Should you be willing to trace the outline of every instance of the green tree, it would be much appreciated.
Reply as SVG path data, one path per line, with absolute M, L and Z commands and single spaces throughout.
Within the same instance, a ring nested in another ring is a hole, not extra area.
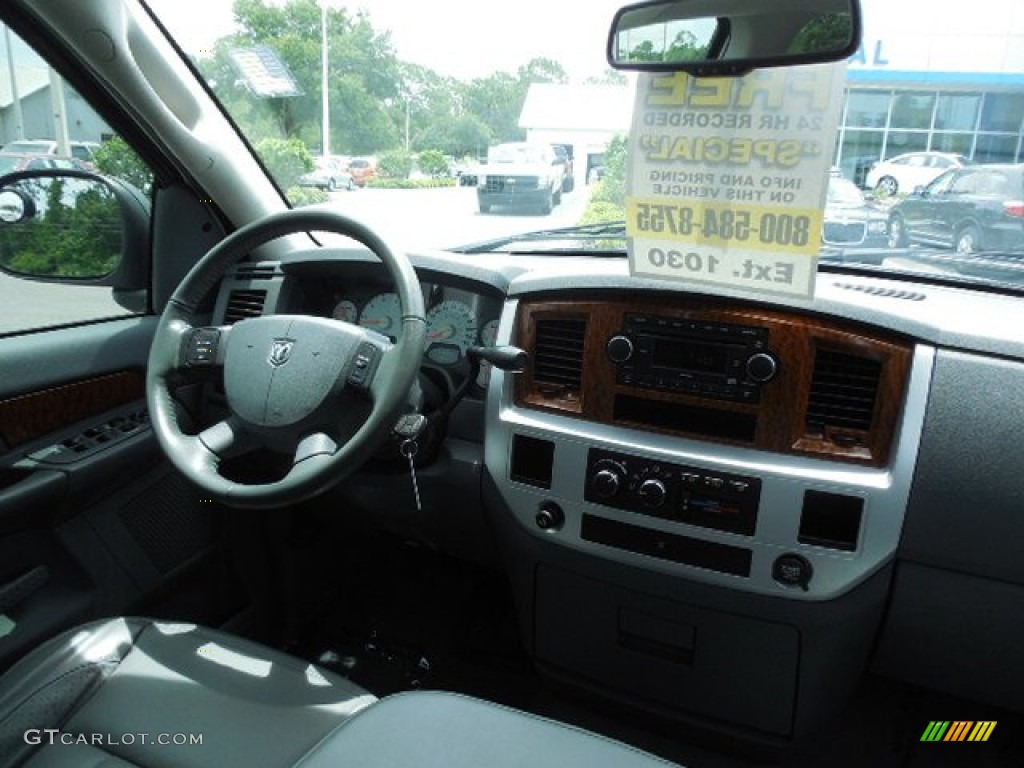
M 694 34 L 688 30 L 681 30 L 676 36 L 664 56 L 664 61 L 673 62 L 681 62 L 706 59 L 710 40 L 708 44 L 701 45 Z
M 265 165 L 280 187 L 286 190 L 296 184 L 301 175 L 312 170 L 315 165 L 305 145 L 298 138 L 284 139 L 265 138 L 257 142 L 255 148 Z
M 695 35 L 688 30 L 683 29 L 678 32 L 667 49 L 663 51 L 661 45 L 656 46 L 651 40 L 646 40 L 635 46 L 628 54 L 628 60 L 633 61 L 660 62 L 682 62 L 699 60 L 707 57 L 708 44 L 700 45 Z
M 100 172 L 117 178 L 130 184 L 143 191 L 148 192 L 152 184 L 153 176 L 150 169 L 124 140 L 116 136 L 101 144 L 94 153 L 94 161 Z
M 0 262 L 13 271 L 28 275 L 80 278 L 98 278 L 115 270 L 123 248 L 121 214 L 113 193 L 103 183 L 74 179 L 47 179 L 21 183 L 21 191 L 36 202 L 36 214 L 19 222 L 4 225 L 0 230 Z
M 611 85 L 624 86 L 628 84 L 628 79 L 625 73 L 616 69 L 608 68 L 601 76 L 597 77 L 593 76 L 589 77 L 585 80 L 585 84 L 592 85 Z
M 852 33 L 852 21 L 849 13 L 826 13 L 809 22 L 801 29 L 788 48 L 788 52 L 793 54 L 822 52 L 839 50 L 850 44 Z
M 568 83 L 568 77 L 563 67 L 555 60 L 544 57 L 536 57 L 519 67 L 517 74 L 520 83 L 528 85 L 532 83 L 551 83 L 564 84 Z
M 449 171 L 449 166 L 448 161 L 443 152 L 435 149 L 421 152 L 418 157 L 418 164 L 421 171 L 426 174 L 432 177 L 446 176 Z
M 604 154 L 604 171 L 601 179 L 592 188 L 591 197 L 580 223 L 587 224 L 605 221 L 617 221 L 625 218 L 626 176 L 628 157 L 628 139 L 620 134 L 612 139 Z
M 377 174 L 383 178 L 404 179 L 408 177 L 412 169 L 413 163 L 413 158 L 410 152 L 403 150 L 393 150 L 382 154 L 379 159 L 377 167 Z
M 413 148 L 421 150 L 435 148 L 448 155 L 459 157 L 469 155 L 474 158 L 483 153 L 493 140 L 492 130 L 473 114 L 466 114 L 450 120 L 443 118 L 436 119 L 416 134 L 412 143 Z
M 409 147 L 420 151 L 439 147 L 437 143 L 425 142 L 419 139 L 428 128 L 454 123 L 462 114 L 461 84 L 454 78 L 443 76 L 426 67 L 400 61 L 399 70 L 400 74 L 399 97 L 391 101 L 390 111 L 394 124 L 398 126 L 404 146 L 406 123 L 408 117 Z
M 517 126 L 525 95 L 522 85 L 514 75 L 506 72 L 496 72 L 486 77 L 474 79 L 464 86 L 463 94 L 465 110 L 486 126 L 494 141 L 515 141 L 525 139 L 525 132 Z
M 234 13 L 239 32 L 219 40 L 213 56 L 198 60 L 198 67 L 249 138 L 298 138 L 308 146 L 319 146 L 322 132 L 320 5 L 317 0 L 290 0 L 282 5 L 270 0 L 235 0 Z M 398 63 L 388 33 L 377 33 L 365 12 L 350 14 L 343 9 L 327 9 L 330 123 L 332 151 L 363 155 L 397 144 L 398 133 L 385 104 L 399 95 Z M 249 92 L 231 63 L 231 50 L 262 44 L 272 49 L 289 69 L 302 93 L 293 97 L 261 99 Z

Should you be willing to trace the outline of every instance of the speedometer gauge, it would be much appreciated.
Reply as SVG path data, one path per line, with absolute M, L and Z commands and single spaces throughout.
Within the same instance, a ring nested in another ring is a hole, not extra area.
M 399 298 L 395 292 L 375 295 L 364 307 L 358 324 L 376 331 L 390 338 L 393 343 L 397 341 L 401 326 L 401 308 Z
M 476 341 L 477 331 L 476 318 L 470 306 L 459 300 L 448 300 L 432 308 L 427 316 L 427 328 L 428 358 L 434 362 L 445 365 L 454 364 L 464 355 L 467 348 Z

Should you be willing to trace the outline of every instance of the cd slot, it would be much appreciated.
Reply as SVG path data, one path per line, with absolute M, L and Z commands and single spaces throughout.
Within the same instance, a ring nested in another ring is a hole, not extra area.
M 613 417 L 615 421 L 625 421 L 652 427 L 742 442 L 753 442 L 757 423 L 756 414 L 731 411 L 714 408 L 662 401 L 622 394 L 615 396 Z

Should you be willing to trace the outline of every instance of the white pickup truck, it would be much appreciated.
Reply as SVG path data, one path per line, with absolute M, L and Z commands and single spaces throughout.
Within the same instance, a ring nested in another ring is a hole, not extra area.
M 488 149 L 488 160 L 486 166 L 481 166 L 477 182 L 477 193 L 480 213 L 488 213 L 494 205 L 533 207 L 548 215 L 561 200 L 566 165 L 559 162 L 551 145 L 520 142 L 499 144 Z

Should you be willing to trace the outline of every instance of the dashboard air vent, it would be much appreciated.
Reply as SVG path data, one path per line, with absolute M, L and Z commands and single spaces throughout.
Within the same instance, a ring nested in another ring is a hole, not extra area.
M 225 312 L 224 325 L 231 325 L 244 319 L 258 317 L 262 315 L 267 292 L 264 290 L 236 289 L 231 291 Z
M 868 431 L 871 427 L 882 367 L 880 362 L 848 354 L 818 347 L 816 351 L 814 369 L 805 424 L 809 430 L 820 432 L 827 428 L 845 430 L 857 430 Z
M 277 262 L 261 262 L 259 263 L 245 263 L 237 265 L 234 271 L 234 277 L 238 280 L 269 280 L 274 278 L 278 273 L 279 275 Z
M 540 389 L 554 388 L 563 393 L 571 391 L 578 393 L 581 388 L 582 380 L 584 345 L 587 325 L 586 319 L 560 317 L 539 319 L 536 324 L 535 347 L 533 353 L 533 381 Z

